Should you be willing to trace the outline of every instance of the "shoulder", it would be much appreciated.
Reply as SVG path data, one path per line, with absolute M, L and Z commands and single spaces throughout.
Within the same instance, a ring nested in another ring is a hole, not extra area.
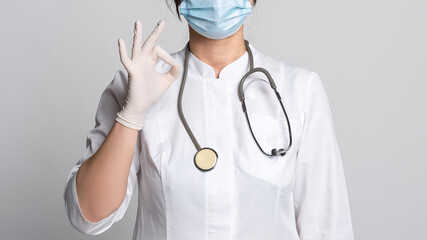
M 290 63 L 280 59 L 271 57 L 259 52 L 257 52 L 254 58 L 256 65 L 266 68 L 272 76 L 281 92 L 281 96 L 287 96 L 288 101 L 294 101 L 295 105 L 299 108 L 300 112 L 306 112 L 315 102 L 319 108 L 322 108 L 328 104 L 327 95 L 322 79 L 317 72 L 304 66 Z
M 306 84 L 310 79 L 314 77 L 317 73 L 311 69 L 305 66 L 291 63 L 281 59 L 268 56 L 261 52 L 257 52 L 255 58 L 258 65 L 266 68 L 270 71 L 279 73 L 288 80 L 296 81 L 301 84 Z
M 305 66 L 296 64 L 290 63 L 284 60 L 268 56 L 265 54 L 257 51 L 254 55 L 254 61 L 256 62 L 256 66 L 264 67 L 271 73 L 274 79 L 278 79 L 284 85 L 288 88 L 292 89 L 293 93 L 300 95 L 306 95 L 308 91 L 313 88 L 323 88 L 322 80 L 317 72 Z

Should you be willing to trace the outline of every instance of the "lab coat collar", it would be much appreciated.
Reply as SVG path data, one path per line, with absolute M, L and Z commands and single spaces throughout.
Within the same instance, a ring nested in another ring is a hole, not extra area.
M 202 61 L 190 52 L 189 57 L 189 65 L 188 74 L 194 77 L 199 77 L 202 79 L 208 79 L 219 80 L 223 79 L 236 78 L 240 79 L 241 77 L 249 71 L 249 56 L 247 51 L 237 59 L 226 66 L 221 70 L 218 79 L 215 76 L 215 72 L 213 68 L 208 64 Z M 256 67 L 256 55 L 257 51 L 249 41 L 249 43 L 254 59 L 255 65 Z M 183 58 L 185 58 L 185 46 L 181 51 Z

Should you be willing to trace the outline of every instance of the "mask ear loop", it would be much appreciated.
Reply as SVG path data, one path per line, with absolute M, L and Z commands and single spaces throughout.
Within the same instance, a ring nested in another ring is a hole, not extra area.
M 292 145 L 292 133 L 289 119 L 286 111 L 282 102 L 282 99 L 278 91 L 274 81 L 269 72 L 265 69 L 260 67 L 254 68 L 253 54 L 249 46 L 249 42 L 245 39 L 245 45 L 249 55 L 250 69 L 242 78 L 239 85 L 239 98 L 242 103 L 242 109 L 245 114 L 251 133 L 256 143 L 259 148 L 265 155 L 270 156 L 275 156 L 279 155 L 284 156 L 291 147 Z M 243 86 L 244 82 L 247 78 L 247 77 L 256 72 L 262 72 L 266 76 L 269 81 L 271 87 L 274 91 L 277 98 L 280 104 L 286 119 L 288 128 L 289 138 L 289 144 L 287 148 L 283 149 L 283 148 L 278 150 L 275 148 L 271 150 L 271 154 L 266 153 L 262 148 L 258 142 L 253 132 L 249 119 L 245 102 L 245 99 L 243 90 Z

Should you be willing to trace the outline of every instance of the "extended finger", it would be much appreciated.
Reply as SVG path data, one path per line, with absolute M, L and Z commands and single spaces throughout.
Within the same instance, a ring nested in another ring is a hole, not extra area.
M 173 67 L 166 73 L 163 75 L 167 76 L 168 80 L 170 81 L 174 80 L 179 76 L 180 72 L 180 66 L 178 62 L 168 53 L 162 48 L 160 46 L 156 45 L 153 50 L 154 53 L 156 57 L 156 61 L 159 58 L 166 62 L 167 63 Z
M 126 69 L 130 67 L 131 60 L 129 59 L 126 48 L 124 41 L 123 41 L 120 37 L 118 41 L 119 49 L 120 59 L 122 63 L 125 67 Z
M 133 59 L 137 56 L 138 56 L 141 50 L 142 44 L 142 25 L 140 21 L 138 19 L 135 23 L 134 28 L 134 32 L 132 50 L 132 59 Z
M 142 47 L 142 51 L 148 54 L 152 51 L 159 37 L 163 30 L 165 24 L 163 20 L 160 20 L 157 24 L 157 25 L 154 29 L 150 35 L 144 43 Z

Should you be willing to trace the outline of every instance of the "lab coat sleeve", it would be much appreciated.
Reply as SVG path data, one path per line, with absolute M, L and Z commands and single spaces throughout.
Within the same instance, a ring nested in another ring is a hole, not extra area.
M 294 198 L 294 207 L 296 219 L 296 227 L 301 240 L 353 240 L 354 238 L 345 178 L 343 166 L 339 148 L 336 138 L 329 102 L 322 81 L 317 73 L 311 72 L 303 91 L 305 96 L 303 97 L 302 108 L 304 116 L 304 124 L 301 142 L 297 155 L 295 174 L 295 182 L 293 194 Z
M 76 174 L 82 163 L 95 153 L 100 147 L 115 122 L 116 114 L 120 109 L 125 100 L 127 83 L 127 73 L 123 68 L 116 73 L 114 78 L 106 88 L 101 96 L 96 113 L 95 120 L 95 127 L 88 132 L 86 140 L 86 148 L 83 155 L 69 173 L 66 180 L 63 196 L 65 201 L 65 208 L 70 222 L 73 227 L 82 233 L 90 235 L 96 235 L 104 232 L 123 217 L 129 204 L 134 189 L 136 185 L 136 180 L 137 174 L 140 168 L 139 160 L 140 152 L 140 138 L 138 138 L 129 174 L 126 194 L 122 203 L 112 214 L 97 222 L 91 222 L 84 217 L 81 211 L 76 190 Z

